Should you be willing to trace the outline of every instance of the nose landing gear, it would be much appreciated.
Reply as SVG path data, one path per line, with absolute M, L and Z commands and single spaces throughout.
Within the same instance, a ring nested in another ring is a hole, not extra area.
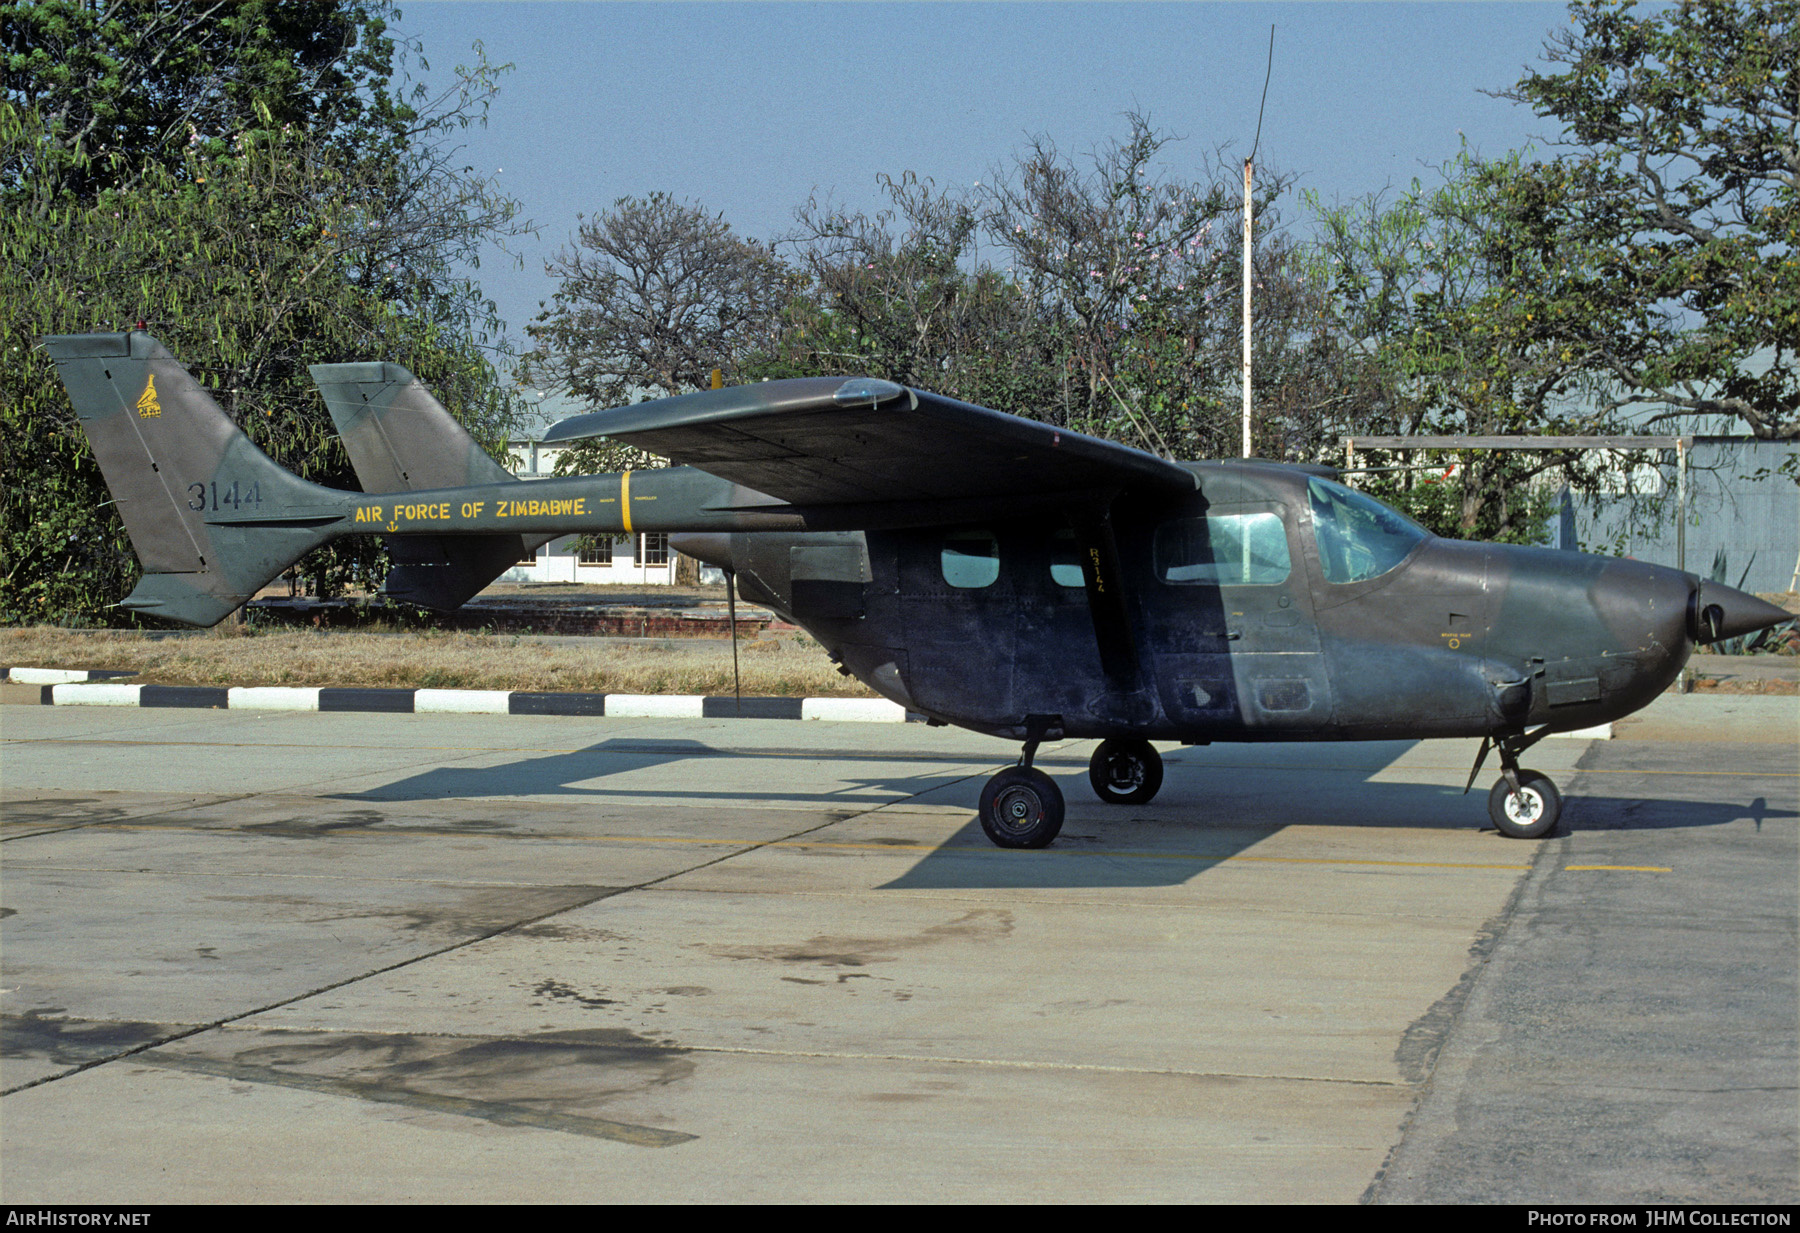
M 1546 836 L 1554 830 L 1560 818 L 1562 799 L 1554 783 L 1542 772 L 1519 767 L 1518 755 L 1549 733 L 1544 727 L 1531 735 L 1521 734 L 1484 740 L 1465 788 L 1465 794 L 1472 785 L 1491 747 L 1498 749 L 1502 766 L 1502 777 L 1491 789 L 1488 801 L 1490 820 L 1503 836 L 1519 839 L 1534 839 Z

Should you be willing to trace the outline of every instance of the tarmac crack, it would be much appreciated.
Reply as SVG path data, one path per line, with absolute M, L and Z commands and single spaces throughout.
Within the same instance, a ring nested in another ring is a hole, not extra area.
M 899 802 L 887 802 L 871 810 L 828 819 L 776 838 L 747 843 L 736 850 L 626 886 L 605 888 L 594 894 L 546 911 L 477 932 L 468 937 L 280 999 L 148 1040 L 136 1045 L 0 1091 L 3 1097 L 72 1077 L 98 1067 L 146 1053 L 151 1050 L 210 1032 L 445 955 L 632 891 L 647 889 L 779 843 L 788 842 Z

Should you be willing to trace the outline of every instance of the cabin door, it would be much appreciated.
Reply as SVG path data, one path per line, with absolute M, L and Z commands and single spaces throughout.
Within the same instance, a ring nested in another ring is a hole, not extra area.
M 1331 716 L 1331 694 L 1301 550 L 1289 508 L 1276 502 L 1215 504 L 1164 522 L 1153 531 L 1150 612 L 1159 692 L 1168 717 L 1183 731 L 1299 732 L 1324 728 Z

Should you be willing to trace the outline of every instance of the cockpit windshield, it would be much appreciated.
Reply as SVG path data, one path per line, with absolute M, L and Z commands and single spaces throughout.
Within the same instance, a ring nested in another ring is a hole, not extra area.
M 1405 516 L 1371 498 L 1331 481 L 1313 478 L 1308 483 L 1314 527 L 1319 554 L 1326 580 L 1333 583 L 1359 582 L 1385 574 L 1402 563 L 1429 533 Z

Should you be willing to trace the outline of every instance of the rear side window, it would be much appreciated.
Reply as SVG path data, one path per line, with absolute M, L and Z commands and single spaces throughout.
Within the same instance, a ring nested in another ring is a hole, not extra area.
M 1051 559 L 1050 572 L 1053 580 L 1057 585 L 1068 588 L 1084 587 L 1084 578 L 1073 530 L 1065 529 L 1056 532 L 1051 539 L 1050 549 Z
M 1284 582 L 1291 574 L 1291 559 L 1281 516 L 1272 510 L 1241 513 L 1221 513 L 1170 521 L 1157 528 L 1154 540 L 1154 562 L 1157 575 L 1164 582 L 1179 585 L 1274 585 Z
M 967 589 L 985 588 L 997 581 L 999 574 L 999 556 L 997 539 L 993 533 L 985 531 L 957 531 L 945 536 L 941 553 L 941 566 L 943 579 L 949 586 Z

